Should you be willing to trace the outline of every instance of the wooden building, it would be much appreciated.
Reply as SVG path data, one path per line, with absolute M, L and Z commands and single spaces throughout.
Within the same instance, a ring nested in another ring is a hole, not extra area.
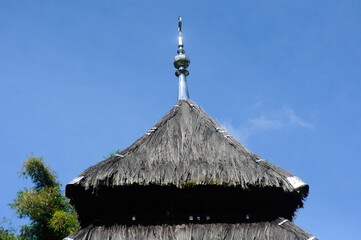
M 296 176 L 274 165 L 249 151 L 189 98 L 186 79 L 188 72 L 189 58 L 184 54 L 180 19 L 178 53 L 174 62 L 179 80 L 179 101 L 164 117 L 133 144 L 119 153 L 87 169 L 66 186 L 66 194 L 77 212 L 82 228 L 65 239 L 84 240 L 162 239 L 215 239 L 312 240 L 316 238 L 297 226 L 292 221 L 296 211 L 303 206 L 303 202 L 308 194 L 309 186 Z

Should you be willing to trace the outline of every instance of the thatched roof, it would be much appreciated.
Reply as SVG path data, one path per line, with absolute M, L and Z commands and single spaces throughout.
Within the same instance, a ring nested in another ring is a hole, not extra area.
M 234 138 L 214 120 L 192 101 L 188 100 L 181 100 L 152 128 L 133 144 L 121 152 L 87 169 L 79 175 L 77 179 L 71 183 L 86 190 L 92 188 L 94 192 L 100 187 L 112 187 L 135 185 L 141 185 L 174 186 L 178 188 L 200 185 L 237 186 L 243 189 L 273 187 L 282 189 L 287 192 L 303 189 L 304 197 L 308 192 L 308 185 L 290 173 L 274 165 L 258 156 L 247 149 Z
M 311 235 L 288 221 L 293 219 L 296 210 L 303 206 L 302 200 L 308 195 L 308 185 L 292 174 L 270 163 L 248 150 L 192 101 L 181 100 L 152 128 L 128 148 L 87 169 L 66 186 L 66 193 L 78 214 L 82 229 L 71 235 L 70 239 L 84 240 L 97 239 L 111 240 L 130 239 L 280 239 L 293 239 L 312 240 Z M 191 216 L 197 216 L 197 221 L 191 220 Z
M 282 218 L 279 218 L 274 221 L 270 222 L 231 224 L 193 224 L 171 225 L 163 225 L 145 226 L 137 225 L 129 226 L 123 225 L 101 226 L 91 225 L 74 233 L 67 238 L 67 240 L 96 240 L 100 239 L 105 240 L 136 240 L 140 239 L 155 240 L 163 239 L 178 240 L 188 239 L 199 240 L 211 240 L 215 239 L 220 240 L 247 240 L 251 239 L 274 240 L 316 240 L 318 239 L 291 222 Z

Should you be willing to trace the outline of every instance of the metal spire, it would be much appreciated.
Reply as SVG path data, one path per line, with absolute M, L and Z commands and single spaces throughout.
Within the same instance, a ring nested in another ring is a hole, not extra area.
M 185 100 L 189 99 L 189 95 L 188 90 L 186 78 L 189 74 L 189 72 L 185 69 L 189 66 L 190 62 L 190 61 L 189 57 L 184 54 L 185 52 L 183 48 L 182 26 L 182 19 L 180 16 L 178 19 L 178 33 L 179 31 L 178 40 L 178 52 L 177 50 L 178 55 L 176 55 L 173 62 L 174 66 L 178 69 L 175 73 L 176 76 L 179 77 L 179 85 L 178 100 Z

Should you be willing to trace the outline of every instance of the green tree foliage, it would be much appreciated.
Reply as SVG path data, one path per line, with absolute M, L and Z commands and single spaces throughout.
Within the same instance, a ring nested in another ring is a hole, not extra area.
M 11 206 L 20 218 L 29 218 L 31 224 L 21 227 L 20 233 L 21 231 L 20 237 L 27 240 L 58 240 L 62 239 L 78 229 L 78 224 L 75 213 L 72 209 L 67 199 L 62 193 L 55 172 L 52 171 L 50 167 L 45 164 L 43 158 L 41 157 L 30 156 L 24 163 L 20 173 L 23 177 L 31 179 L 35 186 L 29 189 L 25 188 L 17 193 L 17 197 Z
M 9 230 L 5 229 L 2 227 L 0 227 L 0 239 L 3 240 L 18 240 L 22 239 L 20 238 L 19 237 L 14 234 L 16 233 L 14 233 Z
M 16 235 L 16 231 L 15 229 L 11 227 L 6 228 L 5 229 L 3 225 L 8 222 L 8 220 L 4 218 L 0 223 L 0 240 L 24 240 Z
M 115 155 L 116 154 L 120 154 L 122 150 L 120 149 L 115 150 L 117 151 L 107 154 L 109 155 L 104 155 L 103 158 L 106 159 L 111 157 Z

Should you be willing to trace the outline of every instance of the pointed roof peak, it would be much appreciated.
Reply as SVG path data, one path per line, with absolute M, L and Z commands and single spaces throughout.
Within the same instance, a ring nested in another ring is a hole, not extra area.
M 79 184 L 86 188 L 126 186 L 135 184 L 144 185 L 173 186 L 177 188 L 187 187 L 189 183 L 195 185 L 212 185 L 228 187 L 239 187 L 244 190 L 251 189 L 275 188 L 287 192 L 301 191 L 305 193 L 299 196 L 305 197 L 308 193 L 308 185 L 298 178 L 287 171 L 280 168 L 263 159 L 250 151 L 240 143 L 224 128 L 213 119 L 191 100 L 179 100 L 175 106 L 156 124 L 128 148 L 100 163 L 89 168 L 78 176 L 84 176 Z

